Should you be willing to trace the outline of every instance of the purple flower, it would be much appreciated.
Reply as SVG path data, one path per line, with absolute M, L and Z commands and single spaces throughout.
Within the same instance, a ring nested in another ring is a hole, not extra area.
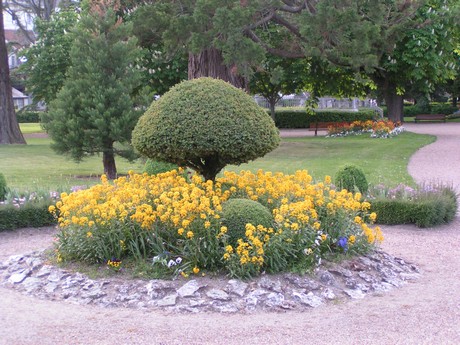
M 348 249 L 348 239 L 345 237 L 340 237 L 337 242 L 337 244 L 338 246 L 343 248 L 343 249 L 345 253 Z

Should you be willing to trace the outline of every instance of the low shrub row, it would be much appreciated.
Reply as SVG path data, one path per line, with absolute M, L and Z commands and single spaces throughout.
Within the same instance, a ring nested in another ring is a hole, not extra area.
M 385 197 L 379 197 L 371 201 L 371 210 L 377 214 L 377 223 L 390 225 L 399 224 L 414 224 L 422 228 L 432 227 L 452 221 L 455 216 L 457 209 L 457 196 L 451 187 L 442 187 L 437 189 L 423 190 L 412 190 L 409 195 L 397 195 Z
M 320 122 L 348 122 L 372 120 L 375 116 L 375 112 L 372 110 L 361 110 L 357 112 L 334 110 L 316 110 L 314 115 L 308 114 L 304 108 L 294 109 L 296 108 L 290 108 L 286 109 L 276 109 L 275 116 L 275 123 L 278 128 L 309 128 L 311 123 Z
M 459 109 L 453 106 L 449 103 L 433 103 L 428 106 L 424 107 L 416 105 L 404 105 L 403 111 L 404 117 L 413 117 L 419 114 L 441 114 L 450 115 Z M 384 112 L 384 116 L 388 116 L 388 111 L 386 106 L 382 106 L 383 112 Z
M 20 207 L 9 204 L 7 205 L 0 205 L 0 231 L 10 230 L 27 227 L 39 227 L 48 226 L 56 224 L 56 219 L 48 212 L 49 203 L 41 202 L 39 203 L 28 203 Z
M 18 123 L 39 123 L 40 121 L 40 112 L 38 111 L 22 110 L 16 111 L 16 115 Z

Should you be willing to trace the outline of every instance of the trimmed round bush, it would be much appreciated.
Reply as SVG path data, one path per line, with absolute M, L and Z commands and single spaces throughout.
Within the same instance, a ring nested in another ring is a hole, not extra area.
M 279 132 L 269 115 L 246 93 L 221 80 L 209 78 L 199 78 L 180 83 L 173 87 L 158 100 L 153 102 L 151 106 L 140 119 L 133 132 L 132 139 L 133 146 L 143 155 L 152 159 L 170 162 L 183 167 L 189 167 L 199 173 L 207 180 L 215 180 L 216 175 L 228 164 L 239 165 L 263 156 L 279 145 Z
M 5 200 L 8 190 L 6 180 L 3 174 L 0 173 L 0 201 L 1 201 Z
M 164 173 L 179 168 L 176 164 L 148 159 L 145 164 L 144 168 L 144 172 L 148 174 L 149 175 L 155 175 L 160 173 Z
M 356 187 L 362 194 L 367 193 L 368 189 L 368 183 L 364 173 L 361 169 L 353 165 L 347 165 L 339 170 L 336 175 L 335 182 L 336 186 L 340 189 L 345 189 L 349 191 L 354 192 Z
M 235 199 L 230 199 L 222 205 L 222 225 L 228 227 L 227 234 L 229 236 L 228 240 L 230 244 L 236 244 L 238 239 L 245 237 L 246 228 L 246 224 L 250 223 L 255 226 L 262 225 L 267 228 L 273 227 L 274 218 L 268 208 L 256 201 L 248 199 L 234 198 Z

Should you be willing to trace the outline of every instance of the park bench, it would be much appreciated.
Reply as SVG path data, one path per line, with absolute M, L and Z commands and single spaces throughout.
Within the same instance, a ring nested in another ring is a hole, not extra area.
M 441 121 L 446 122 L 446 115 L 444 114 L 419 114 L 415 116 L 414 121 L 414 122 L 423 121 Z
M 347 122 L 311 122 L 309 126 L 309 131 L 315 131 L 315 136 L 317 136 L 317 133 L 319 130 L 326 131 L 328 130 L 328 127 L 332 126 L 350 124 Z

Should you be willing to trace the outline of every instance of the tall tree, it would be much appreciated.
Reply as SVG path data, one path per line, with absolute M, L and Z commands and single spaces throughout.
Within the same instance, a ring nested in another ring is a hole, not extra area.
M 111 179 L 115 178 L 117 173 L 115 155 L 132 158 L 133 152 L 130 145 L 131 133 L 140 115 L 134 108 L 132 96 L 134 89 L 138 87 L 140 80 L 139 72 L 134 67 L 141 51 L 136 47 L 136 39 L 131 37 L 132 26 L 118 18 L 115 13 L 119 5 L 118 0 L 90 0 L 87 12 L 82 15 L 74 33 L 75 39 L 70 53 L 71 63 L 67 78 L 56 99 L 50 104 L 49 111 L 43 117 L 44 126 L 54 141 L 52 146 L 58 153 L 70 155 L 76 161 L 82 160 L 85 156 L 101 153 L 105 173 Z
M 0 0 L 0 144 L 26 144 L 25 140 L 19 128 L 14 108 L 10 80 L 7 49 L 5 40 L 3 16 L 3 0 Z
M 24 55 L 27 61 L 20 66 L 20 73 L 24 73 L 27 76 L 25 84 L 28 92 L 32 93 L 35 101 L 44 101 L 47 105 L 56 98 L 58 92 L 62 87 L 66 78 L 67 71 L 70 66 L 70 50 L 73 43 L 74 37 L 71 33 L 72 29 L 77 22 L 78 14 L 74 8 L 69 7 L 51 15 L 48 20 L 36 19 L 35 23 L 37 35 L 37 42 L 29 48 L 25 50 Z
M 31 44 L 35 41 L 35 37 L 31 34 L 32 30 L 30 23 L 37 19 L 45 20 L 46 21 L 50 19 L 52 15 L 58 7 L 64 8 L 73 3 L 79 3 L 79 0 L 5 0 L 5 11 L 10 14 L 14 23 Z

